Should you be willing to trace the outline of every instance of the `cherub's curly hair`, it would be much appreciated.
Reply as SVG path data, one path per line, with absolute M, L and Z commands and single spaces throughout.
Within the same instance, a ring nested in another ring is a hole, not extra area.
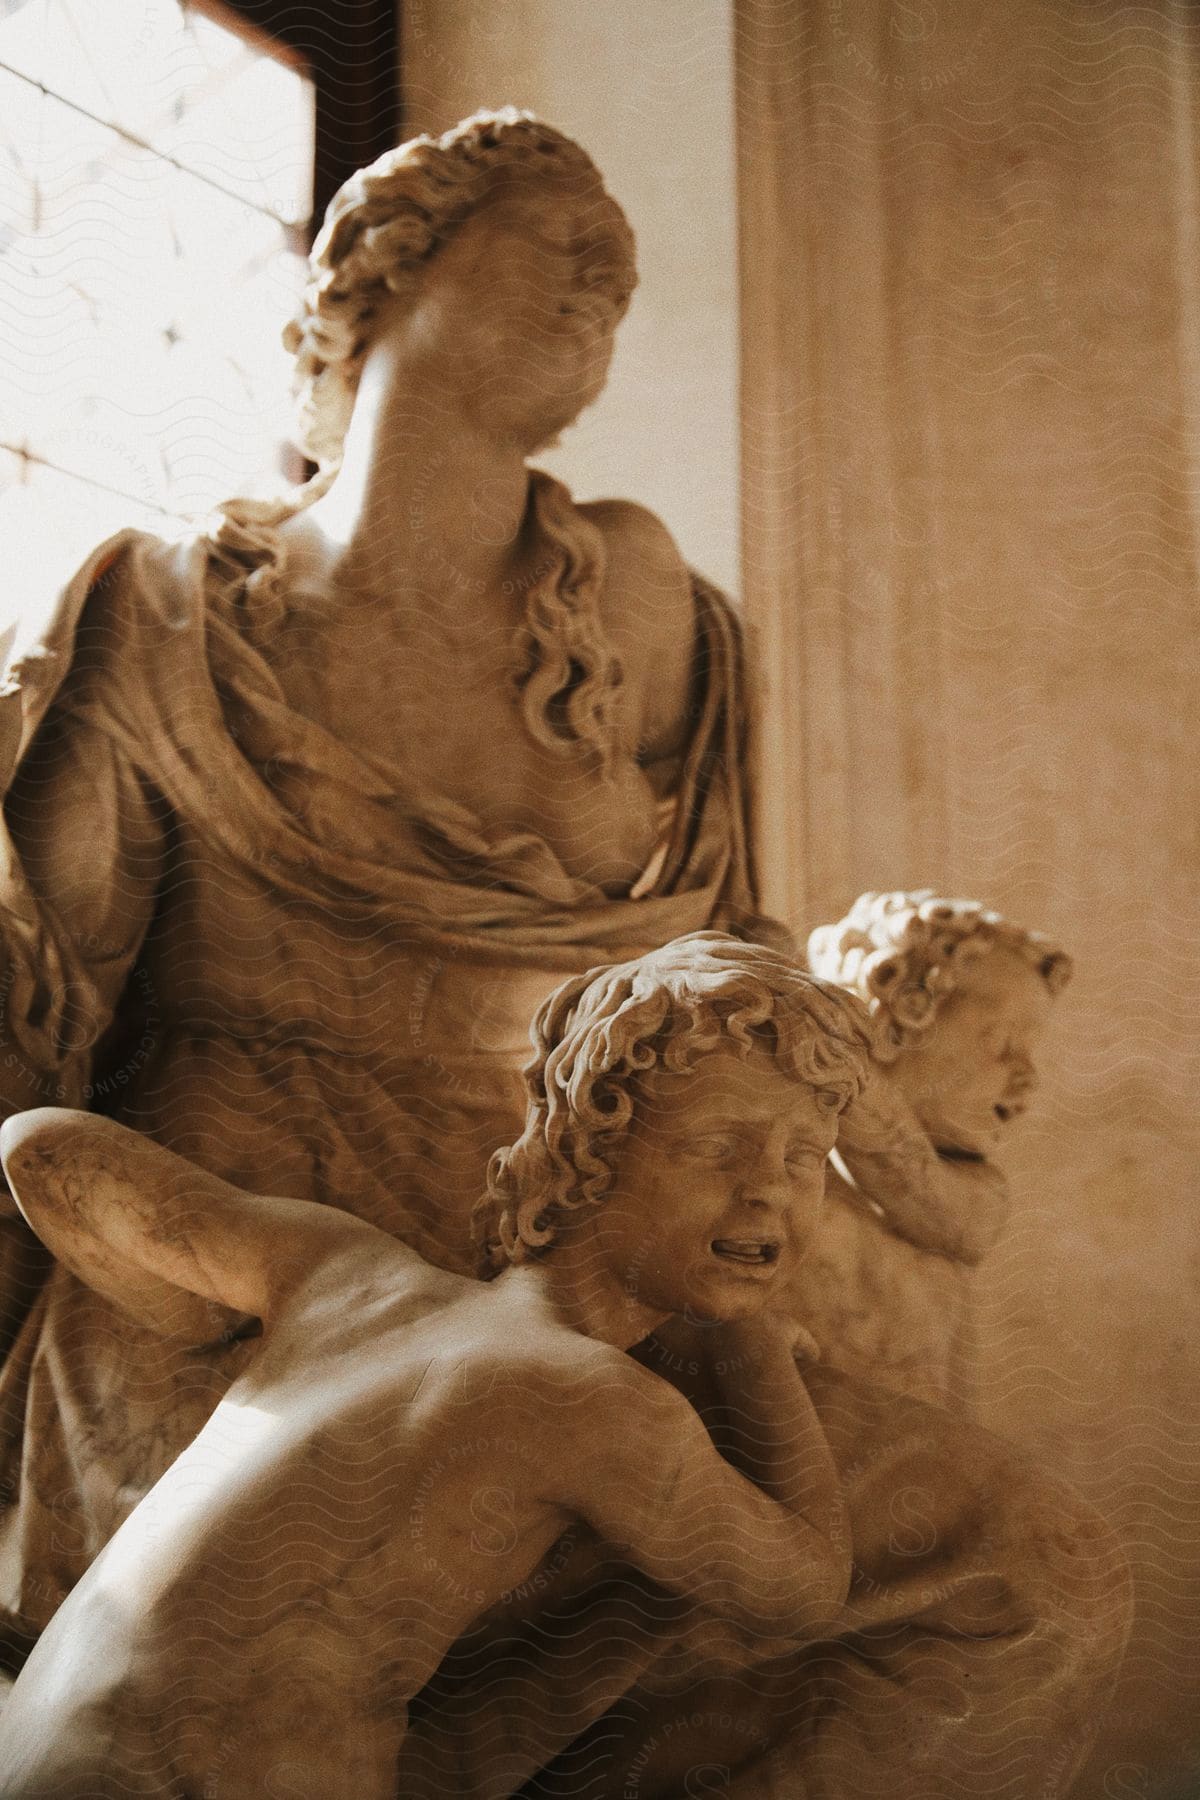
M 475 1209 L 475 1228 L 485 1277 L 548 1250 L 567 1214 L 602 1201 L 615 1180 L 617 1155 L 634 1113 L 636 1080 L 654 1067 L 682 1073 L 718 1046 L 732 1042 L 743 1055 L 763 1043 L 788 1076 L 834 1095 L 840 1110 L 863 1086 L 871 1045 L 870 1018 L 855 998 L 806 972 L 797 960 L 778 950 L 707 931 L 685 936 L 633 961 L 592 970 L 561 985 L 540 1007 L 530 1032 L 536 1051 L 524 1074 L 528 1100 L 524 1132 L 514 1144 L 494 1154 L 488 1172 L 488 1192 Z
M 579 280 L 591 297 L 611 308 L 614 326 L 626 309 L 636 282 L 633 235 L 618 206 L 605 191 L 598 170 L 578 144 L 529 113 L 510 108 L 478 113 L 439 137 L 421 135 L 388 152 L 350 178 L 334 196 L 310 256 L 310 273 L 298 314 L 284 330 L 284 345 L 296 358 L 294 385 L 299 401 L 301 447 L 325 470 L 339 463 L 375 309 L 386 294 L 414 290 L 422 265 L 505 176 L 558 183 L 563 204 L 575 206 L 579 221 Z
M 909 892 L 863 893 L 842 920 L 814 929 L 808 940 L 808 963 L 813 972 L 863 998 L 879 1026 L 874 1054 L 879 1062 L 893 1062 L 908 1038 L 931 1027 L 940 1004 L 955 991 L 967 966 L 997 946 L 1019 953 L 1042 977 L 1052 995 L 1057 995 L 1070 979 L 1073 967 L 1070 955 L 1044 935 L 1013 924 L 979 902 L 939 897 L 930 889 Z

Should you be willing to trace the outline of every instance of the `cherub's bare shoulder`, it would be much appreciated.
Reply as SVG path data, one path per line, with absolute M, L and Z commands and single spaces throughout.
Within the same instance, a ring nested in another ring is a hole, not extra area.
M 606 1420 L 628 1426 L 636 1417 L 649 1425 L 666 1424 L 685 1402 L 670 1386 L 619 1351 L 568 1329 L 548 1329 L 524 1337 L 519 1345 L 476 1344 L 465 1355 L 460 1369 L 463 1382 L 469 1386 L 471 1399 L 514 1422 L 519 1417 L 535 1417 L 567 1432 L 575 1419 L 590 1432 L 604 1431 Z

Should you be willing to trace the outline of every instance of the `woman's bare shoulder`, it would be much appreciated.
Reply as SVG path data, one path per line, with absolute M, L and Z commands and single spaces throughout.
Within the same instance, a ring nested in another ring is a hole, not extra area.
M 578 509 L 600 533 L 606 545 L 608 561 L 606 589 L 612 602 L 639 592 L 649 601 L 686 606 L 690 617 L 691 597 L 691 576 L 682 554 L 666 524 L 648 508 L 627 499 L 607 498 L 582 504 Z
M 696 640 L 696 612 L 691 573 L 667 526 L 646 508 L 630 501 L 607 499 L 586 504 L 581 510 L 600 531 L 606 546 L 606 564 L 601 603 L 604 627 L 620 656 L 627 695 L 633 696 L 638 748 L 652 760 L 680 749 L 686 736 Z

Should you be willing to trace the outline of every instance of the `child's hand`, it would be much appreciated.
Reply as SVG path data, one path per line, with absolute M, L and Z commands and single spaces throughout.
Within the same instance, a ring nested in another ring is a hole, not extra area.
M 916 1180 L 930 1165 L 935 1154 L 928 1136 L 905 1095 L 886 1073 L 874 1069 L 863 1091 L 847 1107 L 840 1119 L 836 1150 L 853 1173 L 856 1161 L 863 1160 L 870 1164 L 881 1159 L 890 1165 L 911 1167 Z
M 821 1347 L 805 1326 L 789 1314 L 771 1311 L 761 1315 L 767 1326 L 788 1349 L 796 1362 L 802 1365 L 818 1362 L 822 1357 Z
M 789 1313 L 768 1309 L 744 1319 L 723 1322 L 708 1329 L 714 1334 L 707 1341 L 725 1357 L 738 1354 L 754 1359 L 765 1350 L 786 1350 L 801 1364 L 820 1360 L 821 1349 L 809 1331 Z
M 819 1362 L 822 1356 L 822 1350 L 816 1339 L 802 1325 L 796 1324 L 793 1328 L 792 1352 L 797 1364 L 804 1366 Z

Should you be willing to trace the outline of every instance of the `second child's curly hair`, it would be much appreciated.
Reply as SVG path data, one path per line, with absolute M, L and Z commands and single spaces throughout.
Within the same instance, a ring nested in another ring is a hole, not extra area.
M 606 192 L 594 163 L 574 141 L 533 115 L 510 107 L 493 112 L 480 112 L 438 137 L 421 135 L 388 152 L 350 178 L 334 196 L 310 256 L 310 273 L 299 312 L 284 330 L 284 345 L 294 356 L 302 447 L 325 470 L 339 464 L 375 310 L 388 293 L 414 293 L 423 266 L 504 180 L 532 181 L 545 192 L 547 205 L 569 209 L 574 220 L 579 288 L 589 300 L 608 309 L 614 326 L 626 310 L 636 282 L 633 234 L 619 207 Z
M 794 957 L 709 930 L 680 938 L 634 961 L 592 970 L 563 984 L 542 1004 L 531 1030 L 536 1054 L 524 1072 L 528 1101 L 525 1128 L 517 1142 L 493 1155 L 488 1174 L 488 1193 L 476 1208 L 475 1223 L 485 1277 L 549 1250 L 566 1216 L 603 1201 L 616 1177 L 618 1152 L 634 1115 L 637 1079 L 656 1067 L 681 1073 L 718 1047 L 732 1043 L 742 1055 L 763 1044 L 786 1075 L 829 1094 L 840 1111 L 864 1084 L 871 1045 L 869 1016 L 856 998 L 808 973 Z
M 977 901 L 939 897 L 931 889 L 861 894 L 842 920 L 816 928 L 808 939 L 808 962 L 813 972 L 857 994 L 867 1003 L 878 1029 L 874 1052 L 877 1062 L 894 1062 L 907 1040 L 931 1027 L 941 1004 L 956 990 L 968 966 L 996 947 L 1015 951 L 1043 978 L 1051 995 L 1057 995 L 1070 979 L 1073 966 L 1070 956 L 1047 936 L 1017 925 Z

